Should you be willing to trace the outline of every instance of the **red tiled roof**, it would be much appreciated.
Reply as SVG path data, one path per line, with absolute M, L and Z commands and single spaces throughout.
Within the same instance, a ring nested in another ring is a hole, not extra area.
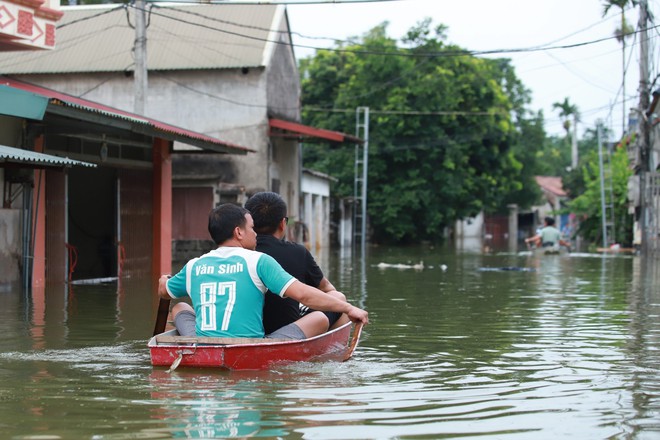
M 552 194 L 559 197 L 566 197 L 567 193 L 564 191 L 561 177 L 549 176 L 535 176 L 535 179 L 540 188 L 544 191 Z

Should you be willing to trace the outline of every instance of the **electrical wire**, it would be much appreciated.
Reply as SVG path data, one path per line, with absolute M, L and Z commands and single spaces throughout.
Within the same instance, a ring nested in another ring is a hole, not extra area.
M 376 3 L 381 3 L 397 1 L 402 2 L 407 0 L 302 0 L 298 1 L 284 0 L 232 0 L 209 0 L 204 4 L 221 5 L 261 5 L 265 6 L 270 5 L 286 5 L 290 6 L 301 5 L 343 4 Z M 175 3 L 180 3 L 199 4 L 199 0 L 174 0 Z M 166 0 L 161 3 L 168 3 L 168 1 Z
M 446 50 L 438 52 L 417 52 L 416 49 L 410 50 L 402 49 L 396 52 L 388 52 L 350 49 L 336 48 L 324 48 L 315 46 L 296 44 L 295 43 L 248 35 L 182 19 L 165 14 L 156 12 L 152 10 L 151 13 L 174 21 L 195 26 L 214 31 L 248 39 L 293 47 L 342 53 L 350 53 L 360 55 L 375 55 L 409 57 L 446 57 L 490 55 L 516 53 L 539 52 L 551 50 L 568 49 L 592 45 L 616 39 L 616 36 L 605 37 L 588 41 L 562 45 L 545 45 L 529 47 L 503 49 L 481 50 L 458 49 L 452 50 Z M 637 30 L 633 33 L 639 33 L 646 30 L 659 28 L 660 25 L 641 30 Z M 129 7 L 139 9 L 133 3 Z M 170 10 L 180 12 L 175 8 L 170 8 Z
M 558 42 L 592 28 L 601 22 L 596 23 L 563 37 L 538 46 L 505 49 L 483 50 L 452 50 L 437 52 L 420 53 L 407 51 L 400 53 L 402 49 L 398 53 L 338 48 L 331 49 L 290 43 L 250 36 L 213 27 L 170 16 L 154 11 L 150 11 L 155 15 L 187 24 L 251 39 L 310 49 L 371 55 L 429 57 L 444 57 L 474 55 L 487 55 L 513 53 L 535 52 L 542 51 L 553 57 L 548 51 L 573 48 L 596 44 L 617 38 L 616 36 L 603 38 L 571 44 L 554 45 Z M 369 0 L 340 1 L 286 2 L 224 2 L 211 4 L 289 4 L 356 3 L 374 3 L 379 1 Z M 170 9 L 229 25 L 273 32 L 269 29 L 243 25 L 224 20 L 216 19 L 192 12 L 179 9 L 172 8 Z M 137 9 L 136 5 L 121 5 L 116 8 L 112 8 L 97 14 L 59 25 L 60 28 L 98 17 L 115 11 L 119 9 L 130 7 Z M 230 99 L 205 93 L 186 86 L 194 92 L 204 94 L 213 98 L 239 105 L 247 105 Z M 405 74 L 376 86 L 381 89 L 401 79 L 410 73 Z M 646 28 L 645 30 L 654 30 L 660 36 L 659 26 L 655 25 Z M 303 38 L 330 39 L 326 37 L 307 37 L 297 33 L 289 33 Z M 436 112 L 411 112 L 406 114 L 443 114 Z M 323 110 L 316 108 L 303 108 L 307 111 L 318 111 Z M 372 91 L 359 96 L 367 96 L 376 92 Z M 643 31 L 639 29 L 631 34 L 636 35 Z M 564 67 L 568 68 L 565 63 L 558 60 Z M 629 65 L 632 54 L 632 50 L 627 64 Z M 615 104 L 610 104 L 610 115 L 611 109 Z M 164 9 L 155 5 L 159 10 Z M 176 82 L 170 78 L 165 78 L 171 81 Z M 415 69 L 420 67 L 415 65 Z M 588 82 L 585 78 L 580 78 Z M 337 42 L 337 39 L 331 39 Z
M 80 18 L 80 19 L 56 25 L 56 29 L 59 29 L 75 24 L 89 20 L 114 12 L 118 10 L 127 8 L 127 4 L 122 4 L 114 8 L 109 9 L 90 16 Z

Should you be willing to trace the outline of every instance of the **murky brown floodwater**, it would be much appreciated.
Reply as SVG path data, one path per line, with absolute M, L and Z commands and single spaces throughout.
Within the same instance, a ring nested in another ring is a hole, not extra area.
M 638 257 L 578 255 L 535 258 L 523 255 L 481 255 L 426 248 L 400 249 L 375 248 L 364 262 L 332 254 L 325 267 L 332 281 L 370 312 L 371 322 L 353 359 L 345 363 L 300 364 L 265 372 L 194 371 L 179 369 L 173 375 L 150 365 L 146 342 L 153 328 L 156 305 L 149 280 L 124 280 L 119 293 L 116 286 L 78 286 L 48 290 L 44 299 L 27 300 L 19 290 L 0 292 L 0 316 L 4 331 L 0 344 L 0 437 L 11 439 L 86 439 L 219 438 L 235 437 L 349 439 L 393 438 L 602 439 L 609 438 L 660 439 L 660 262 L 645 267 Z M 379 268 L 378 263 L 411 264 L 424 260 L 424 270 Z

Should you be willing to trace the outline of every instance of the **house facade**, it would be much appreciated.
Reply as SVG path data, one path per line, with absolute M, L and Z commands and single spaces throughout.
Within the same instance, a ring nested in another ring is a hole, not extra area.
M 149 4 L 147 36 L 148 87 L 145 106 L 145 116 L 252 149 L 254 154 L 242 156 L 211 154 L 175 141 L 172 160 L 174 205 L 186 207 L 175 211 L 173 234 L 175 238 L 175 259 L 180 244 L 182 252 L 197 250 L 196 241 L 204 239 L 205 215 L 211 207 L 224 202 L 243 203 L 246 197 L 257 191 L 270 190 L 281 194 L 288 204 L 291 218 L 301 222 L 303 198 L 301 189 L 302 169 L 300 142 L 302 136 L 333 142 L 344 142 L 328 136 L 324 129 L 309 134 L 305 129 L 315 129 L 300 125 L 300 84 L 285 7 L 276 5 L 245 5 L 203 4 L 177 5 Z M 65 15 L 60 26 L 58 52 L 37 56 L 21 53 L 19 57 L 0 54 L 0 71 L 13 77 L 127 111 L 134 107 L 134 77 L 135 61 L 132 57 L 135 35 L 133 27 L 135 10 L 129 5 L 105 5 L 62 7 Z
M 149 279 L 171 270 L 172 166 L 173 143 L 177 142 L 203 149 L 211 149 L 217 154 L 249 154 L 249 149 L 155 120 L 7 77 L 0 77 L 0 183 L 4 203 L 0 211 L 0 243 L 3 249 L 0 253 L 0 285 L 14 286 L 19 281 L 26 290 L 43 289 L 46 284 L 62 284 L 87 280 L 112 280 L 139 275 Z

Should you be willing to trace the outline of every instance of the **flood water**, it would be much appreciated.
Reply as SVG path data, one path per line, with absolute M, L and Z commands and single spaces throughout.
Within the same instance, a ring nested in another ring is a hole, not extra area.
M 120 286 L 77 286 L 47 290 L 45 297 L 29 301 L 17 290 L 0 292 L 0 317 L 4 331 L 0 343 L 0 438 L 13 439 L 259 438 L 361 439 L 464 438 L 513 439 L 660 439 L 660 263 L 646 264 L 638 257 L 589 255 L 549 256 L 461 253 L 445 248 L 413 248 L 371 248 L 365 260 L 332 253 L 324 267 L 328 276 L 353 302 L 369 310 L 371 320 L 352 359 L 344 363 L 302 363 L 264 372 L 238 372 L 178 369 L 172 374 L 150 365 L 146 341 L 152 332 L 157 304 L 149 280 L 124 280 Z M 423 261 L 424 269 L 384 267 L 399 264 L 411 265 Z

